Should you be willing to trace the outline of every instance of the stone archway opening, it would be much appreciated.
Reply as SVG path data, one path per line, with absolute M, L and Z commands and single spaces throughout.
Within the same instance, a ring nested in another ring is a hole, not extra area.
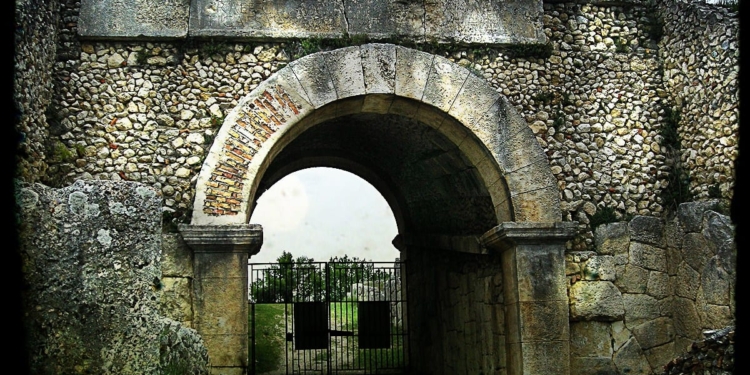
M 235 332 L 247 332 L 246 324 L 240 331 L 212 325 L 213 315 L 228 311 L 219 299 L 198 289 L 223 277 L 235 285 L 245 276 L 242 296 L 246 296 L 247 272 L 236 275 L 222 267 L 241 261 L 259 250 L 261 228 L 246 225 L 259 192 L 292 171 L 312 166 L 330 166 L 353 172 L 375 186 L 389 202 L 397 219 L 400 233 L 394 241 L 408 263 L 409 302 L 410 330 L 413 371 L 431 373 L 567 373 L 568 357 L 568 313 L 562 244 L 573 234 L 573 226 L 560 223 L 559 194 L 545 156 L 525 122 L 506 101 L 482 79 L 443 58 L 391 45 L 372 44 L 311 55 L 290 64 L 247 96 L 227 118 L 199 175 L 192 225 L 182 230 L 187 243 L 228 243 L 231 250 L 244 246 L 244 254 L 231 257 L 232 262 L 207 262 L 204 276 L 195 275 L 198 304 L 198 331 L 226 342 L 239 339 Z M 222 361 L 211 360 L 218 374 L 246 368 L 247 357 L 217 353 Z M 247 353 L 247 342 L 238 342 L 238 353 Z M 246 310 L 230 314 L 247 316 Z

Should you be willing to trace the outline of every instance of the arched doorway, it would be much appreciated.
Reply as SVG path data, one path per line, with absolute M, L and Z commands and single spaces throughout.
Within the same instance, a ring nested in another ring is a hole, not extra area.
M 203 278 L 213 286 L 224 274 L 231 285 L 244 275 L 222 269 L 247 260 L 248 252 L 257 252 L 260 228 L 246 226 L 259 191 L 292 171 L 311 166 L 331 166 L 355 173 L 375 186 L 389 202 L 397 218 L 399 234 L 395 241 L 409 263 L 410 319 L 426 322 L 414 325 L 412 349 L 422 350 L 424 362 L 415 364 L 415 371 L 434 373 L 488 371 L 513 373 L 567 373 L 568 351 L 567 297 L 564 284 L 563 241 L 573 234 L 573 227 L 561 222 L 557 184 L 548 167 L 547 158 L 523 119 L 486 81 L 442 57 L 388 44 L 370 44 L 311 55 L 292 62 L 254 90 L 228 115 L 203 166 L 197 182 L 192 225 L 182 230 L 187 242 L 207 260 L 203 275 L 196 275 L 198 330 L 224 344 L 240 339 L 236 334 L 247 326 L 214 326 L 215 314 L 246 315 L 246 311 L 228 313 L 225 294 L 214 297 L 201 288 Z M 230 359 L 217 352 L 223 362 L 211 361 L 218 372 L 247 366 L 239 354 Z M 226 250 L 207 249 L 223 240 L 229 244 Z M 229 239 L 233 234 L 242 233 L 241 240 Z M 222 261 L 209 261 L 210 257 L 224 257 Z M 212 317 L 203 325 L 200 316 Z M 246 250 L 237 250 L 243 240 Z

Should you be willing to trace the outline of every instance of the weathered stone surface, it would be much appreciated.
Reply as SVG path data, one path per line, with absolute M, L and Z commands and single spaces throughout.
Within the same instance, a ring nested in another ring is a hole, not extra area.
M 610 323 L 604 322 L 586 321 L 574 322 L 570 323 L 571 357 L 605 357 L 610 358 L 613 352 L 612 347 L 612 338 L 610 334 Z
M 719 201 L 715 200 L 709 200 L 711 201 L 693 202 L 689 202 L 683 203 L 678 206 L 677 215 L 685 232 L 699 232 L 702 227 L 704 214 L 708 211 L 717 210 Z
M 611 282 L 605 281 L 599 281 L 593 282 L 581 281 L 570 287 L 570 314 L 571 320 L 588 320 L 611 321 L 622 319 L 625 313 L 623 305 L 623 297 L 618 289 Z
M 698 233 L 687 233 L 684 237 L 683 246 L 681 250 L 682 257 L 686 263 L 696 270 L 701 270 L 712 255 L 708 242 L 702 234 Z
M 637 340 L 642 349 L 649 349 L 672 341 L 675 335 L 674 329 L 670 318 L 661 317 L 633 327 L 631 331 Z
M 575 374 L 586 375 L 591 375 L 614 374 L 618 372 L 611 357 L 579 357 L 571 356 L 571 369 Z
M 598 226 L 594 234 L 594 239 L 597 253 L 610 255 L 627 253 L 630 245 L 630 236 L 627 222 L 618 222 Z
M 26 324 L 30 346 L 43 349 L 31 351 L 30 363 L 33 373 L 78 373 L 83 365 L 90 373 L 156 374 L 167 364 L 164 360 L 186 362 L 190 371 L 205 374 L 208 360 L 205 347 L 197 333 L 159 315 L 157 290 L 161 284 L 161 198 L 155 189 L 133 182 L 93 181 L 78 181 L 71 186 L 53 190 L 42 185 L 19 185 L 20 220 L 24 223 L 20 235 L 24 266 L 24 277 L 29 286 L 25 293 L 28 313 Z M 173 332 L 185 337 L 181 342 L 168 341 Z M 160 345 L 161 340 L 167 340 L 167 345 Z
M 341 99 L 365 94 L 365 83 L 363 73 L 362 60 L 360 56 L 360 47 L 348 47 L 329 52 L 324 53 L 324 57 L 328 71 L 332 73 L 331 77 L 336 91 L 337 97 Z
M 164 233 L 162 236 L 162 254 L 161 258 L 162 266 L 162 276 L 171 276 L 192 277 L 193 273 L 192 253 L 185 243 L 180 235 L 176 233 Z
M 650 365 L 654 372 L 658 374 L 664 371 L 664 367 L 679 353 L 676 349 L 674 342 L 668 342 L 666 344 L 644 350 L 646 356 Z
M 672 301 L 673 322 L 676 335 L 693 339 L 697 339 L 701 337 L 701 329 L 700 318 L 696 310 L 695 303 L 687 298 L 675 297 Z
M 700 281 L 701 275 L 684 261 L 678 268 L 677 274 L 675 277 L 675 294 L 678 296 L 688 298 L 694 300 L 699 287 L 700 287 Z
M 615 265 L 613 256 L 604 255 L 602 256 L 592 256 L 586 263 L 583 272 L 584 280 L 595 280 L 614 281 L 616 274 Z
M 656 217 L 637 215 L 629 223 L 629 228 L 631 240 L 642 242 L 660 247 L 664 247 L 664 238 L 663 234 L 664 226 L 662 219 Z
M 192 306 L 192 279 L 185 277 L 162 277 L 161 282 L 159 310 L 161 314 L 170 319 L 188 324 L 194 320 Z
M 619 374 L 651 374 L 652 371 L 642 350 L 635 338 L 632 338 L 623 345 L 621 349 L 614 354 L 613 359 Z
M 700 280 L 701 284 L 702 293 L 706 302 L 710 304 L 729 306 L 730 299 L 730 285 L 732 278 L 721 266 L 717 255 L 709 260 L 702 271 Z
M 632 331 L 636 325 L 637 326 L 647 321 L 658 318 L 660 315 L 660 308 L 657 300 L 650 296 L 645 294 L 622 294 L 622 302 L 624 306 L 624 311 L 625 325 Z
M 528 1 L 504 2 L 494 0 L 481 3 L 472 3 L 467 1 L 451 2 L 443 0 L 426 4 L 415 2 L 371 1 L 349 0 L 338 2 L 316 0 L 312 2 L 300 0 L 281 2 L 227 0 L 222 2 L 199 0 L 191 2 L 190 34 L 194 36 L 227 36 L 266 40 L 270 38 L 334 38 L 349 35 L 365 35 L 374 39 L 390 37 L 397 35 L 419 41 L 432 40 L 448 42 L 494 44 L 517 43 L 540 43 L 545 40 L 541 29 L 541 4 Z
M 649 274 L 647 288 L 646 290 L 647 294 L 658 299 L 661 299 L 672 295 L 672 286 L 669 281 L 670 281 L 669 275 L 667 273 L 655 271 L 651 271 Z
M 666 252 L 664 249 L 638 242 L 631 242 L 629 250 L 629 258 L 630 264 L 651 270 L 666 272 L 667 270 L 666 257 Z
M 704 223 L 702 233 L 715 253 L 719 256 L 720 263 L 723 269 L 733 275 L 736 267 L 736 245 L 734 239 L 735 228 L 729 217 L 709 210 L 704 216 Z
M 140 0 L 82 0 L 78 25 L 78 32 L 82 37 L 117 38 L 140 38 L 144 37 L 157 38 L 183 38 L 187 36 L 188 30 L 188 19 L 190 0 L 172 0 L 155 2 Z
M 648 285 L 649 271 L 643 268 L 629 264 L 624 266 L 617 266 L 617 277 L 614 283 L 622 292 L 629 293 L 645 293 Z
M 612 345 L 613 351 L 617 351 L 626 343 L 633 337 L 629 329 L 625 326 L 624 322 L 620 320 L 611 323 L 611 329 Z
M 395 92 L 396 70 L 396 50 L 394 45 L 388 44 L 368 44 L 360 47 L 361 61 L 364 78 L 365 92 L 368 94 L 391 94 Z

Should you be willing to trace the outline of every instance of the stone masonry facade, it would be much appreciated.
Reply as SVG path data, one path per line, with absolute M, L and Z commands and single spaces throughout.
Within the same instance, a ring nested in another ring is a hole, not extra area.
M 733 193 L 739 119 L 738 14 L 722 6 L 679 1 L 657 0 L 650 2 L 544 2 L 542 20 L 548 44 L 499 47 L 422 43 L 402 39 L 387 41 L 439 55 L 466 68 L 500 94 L 523 116 L 542 148 L 559 190 L 563 221 L 578 221 L 579 235 L 566 244 L 565 265 L 570 310 L 570 368 L 599 373 L 660 373 L 664 365 L 702 338 L 702 332 L 734 324 L 735 234 L 724 209 Z M 207 215 L 239 215 L 248 168 L 263 144 L 291 119 L 308 110 L 294 94 L 265 81 L 280 69 L 307 54 L 359 43 L 352 37 L 334 46 L 315 39 L 280 42 L 260 42 L 205 39 L 174 41 L 94 41 L 78 37 L 79 2 L 70 0 L 17 0 L 15 99 L 19 113 L 18 180 L 62 187 L 79 180 L 135 181 L 154 191 L 173 218 L 187 223 L 195 200 L 198 175 L 221 126 L 236 107 L 219 160 L 210 177 L 201 211 Z M 433 258 L 415 252 L 413 261 L 448 270 L 434 286 L 428 275 L 416 276 L 412 287 L 441 309 L 433 324 L 447 327 L 425 326 L 419 335 L 436 332 L 441 336 L 424 368 L 446 359 L 475 363 L 477 368 L 506 373 L 506 320 L 498 275 L 499 259 L 483 264 L 472 255 L 443 254 Z M 195 271 L 191 253 L 178 235 L 165 234 L 162 238 L 160 313 L 184 331 L 196 326 Z M 689 202 L 672 208 L 663 198 L 678 189 L 673 177 L 680 172 L 689 177 Z M 618 222 L 591 227 L 591 216 L 613 208 Z M 459 272 L 448 272 L 452 257 L 468 264 Z M 446 345 L 458 341 L 475 350 L 451 351 Z M 263 96 L 250 100 L 248 94 L 265 84 Z M 484 286 L 471 287 L 478 279 Z
M 571 329 L 571 368 L 586 368 L 592 373 L 661 373 L 672 358 L 691 350 L 693 342 L 704 338 L 703 332 L 734 325 L 736 252 L 733 227 L 728 217 L 717 212 L 718 200 L 680 204 L 677 215 L 670 221 L 648 216 L 637 216 L 629 222 L 622 222 L 600 225 L 595 232 L 596 251 L 566 253 L 566 273 L 570 284 L 569 288 Z
M 734 179 L 732 165 L 737 153 L 737 18 L 725 8 L 683 3 L 659 3 L 652 7 L 637 3 L 620 6 L 545 2 L 543 20 L 551 52 L 547 56 L 527 47 L 498 49 L 424 45 L 485 78 L 516 107 L 528 122 L 548 156 L 549 163 L 559 184 L 564 220 L 578 220 L 586 230 L 590 215 L 604 207 L 615 207 L 619 217 L 662 214 L 665 209 L 659 195 L 668 183 L 668 154 L 661 142 L 666 108 L 682 113 L 678 131 L 682 140 L 679 158 L 691 177 L 691 190 L 698 199 L 713 194 L 728 201 Z M 94 42 L 75 40 L 68 35 L 75 32 L 75 6 L 66 4 L 56 63 L 51 70 L 54 84 L 43 90 L 51 102 L 28 110 L 28 115 L 54 108 L 59 125 L 34 127 L 40 135 L 27 137 L 21 147 L 39 151 L 21 158 L 20 164 L 50 165 L 49 170 L 21 168 L 19 177 L 30 181 L 46 175 L 49 181 L 62 185 L 75 179 L 100 179 L 140 181 L 161 190 L 168 208 L 189 213 L 194 195 L 194 181 L 213 138 L 228 112 L 263 80 L 301 54 L 302 46 L 292 43 L 238 43 L 213 41 L 172 43 Z M 236 194 L 242 187 L 243 167 L 254 155 L 253 143 L 234 143 L 224 151 L 229 159 L 213 178 L 214 198 L 205 208 L 219 214 L 236 212 Z M 284 122 L 283 111 L 295 112 L 294 105 L 280 93 L 268 92 L 267 102 L 244 103 L 246 118 L 240 121 L 252 124 L 256 119 Z M 571 244 L 573 250 L 592 248 L 594 236 L 589 231 Z M 271 124 L 256 134 L 242 135 L 242 128 L 235 129 L 239 139 L 250 136 L 260 141 L 275 131 Z M 20 104 L 32 103 L 21 94 Z

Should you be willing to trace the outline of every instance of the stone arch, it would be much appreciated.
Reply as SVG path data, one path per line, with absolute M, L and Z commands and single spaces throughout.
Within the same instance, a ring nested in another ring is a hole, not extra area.
M 527 124 L 511 105 L 485 81 L 464 68 L 442 57 L 390 44 L 369 44 L 310 55 L 293 62 L 279 71 L 242 99 L 226 118 L 203 165 L 197 181 L 192 225 L 239 224 L 248 223 L 254 198 L 263 173 L 275 156 L 296 136 L 313 126 L 334 118 L 356 113 L 394 114 L 416 119 L 433 127 L 457 145 L 478 169 L 496 207 L 505 205 L 509 210 L 498 210 L 498 222 L 557 222 L 561 220 L 557 183 L 548 166 L 547 158 Z
M 262 242 L 262 228 L 248 224 L 254 203 L 262 189 L 293 170 L 316 165 L 334 166 L 356 174 L 373 184 L 390 203 L 399 224 L 399 246 L 417 251 L 418 262 L 432 262 L 424 249 L 468 251 L 474 265 L 492 259 L 496 288 L 502 288 L 503 302 L 493 304 L 481 319 L 469 318 L 478 336 L 490 338 L 497 357 L 488 359 L 488 369 L 506 365 L 508 374 L 541 373 L 568 374 L 568 306 L 564 267 L 564 242 L 574 234 L 575 223 L 562 223 L 557 182 L 549 168 L 547 158 L 528 125 L 505 98 L 480 77 L 442 57 L 390 44 L 368 44 L 313 54 L 290 63 L 244 97 L 226 117 L 198 177 L 191 225 L 181 228 L 185 240 L 195 251 L 196 328 L 206 339 L 213 366 L 237 369 L 247 365 L 247 344 L 237 332 L 247 329 L 247 306 L 238 304 L 247 294 L 247 255 L 257 252 Z M 417 157 L 410 161 L 421 168 L 423 179 L 416 182 L 398 177 L 406 175 L 381 171 L 371 160 L 400 157 L 396 151 L 412 147 Z M 367 155 L 346 140 L 382 138 Z M 460 283 L 468 288 L 479 285 L 476 272 Z M 394 149 L 381 151 L 390 141 L 401 142 Z M 454 219 L 449 223 L 431 221 L 434 217 Z M 232 321 L 229 325 L 215 326 L 217 320 Z M 479 368 L 466 368 L 458 372 L 479 372 Z M 493 320 L 492 327 L 474 324 Z M 428 192 L 429 197 L 420 196 L 423 185 Z M 228 347 L 239 348 L 227 357 Z M 478 357 L 466 363 L 479 363 Z

